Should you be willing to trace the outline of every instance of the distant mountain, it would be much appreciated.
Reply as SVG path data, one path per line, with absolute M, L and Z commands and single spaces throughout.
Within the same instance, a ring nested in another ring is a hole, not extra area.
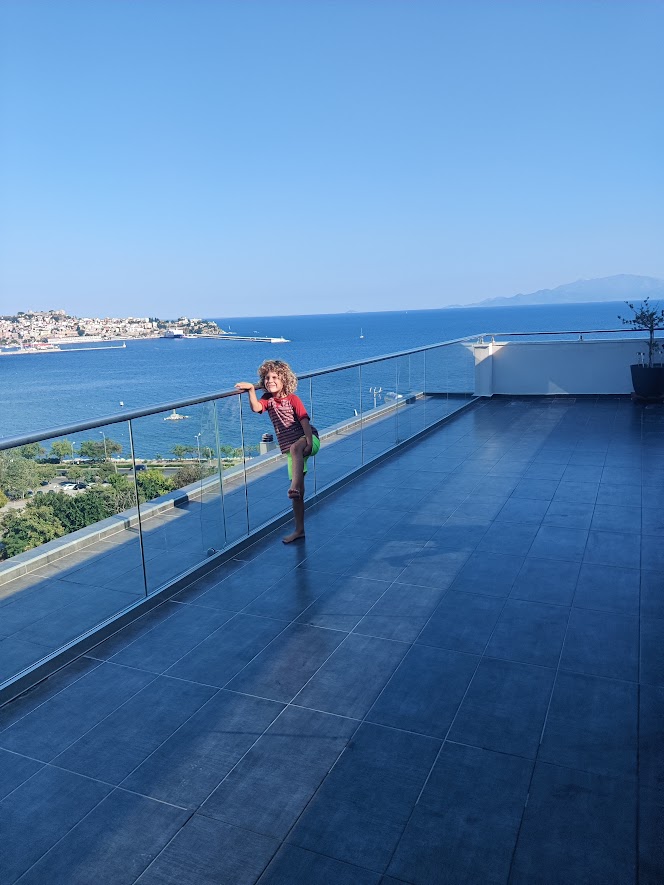
M 638 275 L 621 274 L 602 278 L 581 280 L 559 286 L 553 289 L 546 289 L 527 294 L 519 294 L 509 297 L 497 297 L 484 300 L 467 306 L 506 306 L 556 304 L 635 300 L 639 301 L 647 297 L 655 300 L 664 298 L 664 280 Z

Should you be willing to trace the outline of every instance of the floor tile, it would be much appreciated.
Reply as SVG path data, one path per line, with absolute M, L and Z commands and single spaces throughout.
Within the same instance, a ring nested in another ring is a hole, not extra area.
M 125 703 L 56 757 L 56 764 L 66 769 L 111 783 L 118 784 L 212 696 L 215 690 L 210 687 L 158 676 L 152 683 Z
M 233 617 L 233 613 L 187 605 L 178 605 L 177 610 L 172 617 L 156 626 L 150 631 L 116 653 L 110 660 L 115 663 L 155 673 L 162 673 Z
M 38 762 L 21 755 L 0 749 L 0 800 L 17 788 L 43 767 L 43 763 Z
M 551 525 L 543 525 L 539 530 L 529 551 L 531 556 L 539 558 L 572 561 L 580 561 L 583 557 L 589 532 L 581 529 L 564 528 Z
M 225 823 L 198 815 L 194 815 L 137 880 L 137 885 L 215 885 L 220 882 L 227 882 L 236 885 L 253 885 L 278 848 L 278 841 L 234 827 Z
M 581 567 L 574 597 L 574 607 L 610 611 L 628 615 L 639 615 L 639 570 L 615 567 L 584 562 Z
M 416 644 L 411 649 L 368 714 L 366 719 L 379 724 L 440 738 L 444 738 L 455 715 L 479 662 L 476 656 Z
M 611 776 L 631 778 L 636 774 L 637 740 L 637 687 L 631 683 L 560 671 L 557 677 L 540 749 L 539 760 L 553 764 Z
M 5 883 L 13 882 L 27 870 L 77 823 L 109 794 L 111 787 L 50 766 L 44 766 L 40 771 L 16 789 L 0 803 L 0 829 L 3 835 L 0 856 L 0 881 Z M 44 877 L 41 883 L 52 881 Z
M 639 771 L 640 783 L 650 791 L 654 800 L 664 805 L 664 686 L 642 685 L 640 689 L 639 706 Z
M 542 880 L 543 871 L 555 871 L 555 881 L 623 885 L 636 882 L 635 831 L 635 788 L 633 783 L 594 774 L 537 763 L 514 859 L 510 882 L 526 885 Z
M 318 599 L 340 583 L 339 576 L 313 570 L 296 568 L 282 577 L 277 584 L 257 597 L 243 609 L 243 613 L 253 615 L 275 618 L 289 622 L 297 617 Z
M 120 790 L 116 790 L 100 803 L 49 852 L 25 874 L 23 882 L 33 885 L 61 882 L 70 885 L 88 885 L 92 882 L 117 883 L 133 882 L 183 825 L 189 812 Z M 91 844 L 96 848 L 90 852 Z
M 259 881 L 260 885 L 294 885 L 294 883 L 307 883 L 307 885 L 378 885 L 382 882 L 380 874 L 365 870 L 357 866 L 342 862 L 292 845 L 284 844 Z
M 414 883 L 498 883 L 507 881 L 512 856 L 527 795 L 532 768 L 532 762 L 502 754 L 446 743 L 397 848 L 387 872 L 401 880 Z
M 288 707 L 215 790 L 201 808 L 204 814 L 249 830 L 281 839 L 285 837 L 347 745 L 359 723 L 345 718 L 296 707 Z
M 664 685 L 664 619 L 642 618 L 641 623 L 640 667 L 641 681 L 649 684 Z
M 537 526 L 500 523 L 493 523 L 482 539 L 478 547 L 478 551 L 525 556 L 528 552 L 538 531 Z
M 551 525 L 566 528 L 579 529 L 586 530 L 590 528 L 594 509 L 593 503 L 585 503 L 570 501 L 552 501 L 549 506 L 543 520 L 543 525 Z
M 660 618 L 664 619 L 664 594 L 662 591 L 662 571 L 641 569 L 641 614 L 646 617 L 653 618 Z
M 591 525 L 592 531 L 612 531 L 639 534 L 641 530 L 641 509 L 637 507 L 614 505 L 596 504 Z
M 449 740 L 477 747 L 535 759 L 553 685 L 556 670 L 499 660 L 483 659 L 474 676 L 449 733 Z
M 227 684 L 229 689 L 288 703 L 326 660 L 344 639 L 345 633 L 297 624 L 291 624 L 263 651 Z
M 654 536 L 646 536 L 644 535 L 641 540 L 641 568 L 646 569 L 657 570 L 661 573 L 664 569 L 664 545 L 660 537 Z
M 154 675 L 109 664 L 102 664 L 46 701 L 0 734 L 0 746 L 45 761 L 50 761 L 111 713 L 153 681 Z
M 579 570 L 579 564 L 575 562 L 561 561 L 555 561 L 527 556 L 518 574 L 510 591 L 510 597 L 535 602 L 547 603 L 559 605 L 570 605 L 574 596 Z
M 664 841 L 661 836 L 664 831 L 664 802 L 656 802 L 649 793 L 643 790 L 639 805 L 639 885 L 660 885 L 664 878 Z
M 168 670 L 168 675 L 183 679 L 219 687 L 223 687 L 276 637 L 284 628 L 284 623 L 274 620 L 243 615 L 237 615 Z
M 359 719 L 363 718 L 408 650 L 407 643 L 390 641 L 369 636 L 352 634 L 338 647 L 293 700 L 293 704 L 321 711 Z
M 418 644 L 433 646 L 474 654 L 482 654 L 491 635 L 504 605 L 504 599 L 455 592 L 451 590 L 446 593 L 436 610 L 418 638 Z
M 441 589 L 410 585 L 402 583 L 396 583 L 391 585 L 370 610 L 354 628 L 354 633 L 407 642 L 411 642 L 415 640 L 442 598 L 446 591 Z
M 457 592 L 467 592 L 491 596 L 504 597 L 508 596 L 513 583 L 524 561 L 522 556 L 483 552 L 477 552 L 471 555 L 450 586 L 450 590 Z
M 334 767 L 290 834 L 287 842 L 346 862 L 378 871 L 384 871 L 412 812 L 423 785 L 440 748 L 440 742 L 431 738 L 380 727 L 368 723 L 361 726 L 350 745 Z
M 442 589 L 448 588 L 470 555 L 470 551 L 447 550 L 443 548 L 427 546 L 418 553 L 413 559 L 398 575 L 398 583 Z
M 430 545 L 452 550 L 474 550 L 487 530 L 489 523 L 484 521 L 476 522 L 461 517 L 451 516 L 438 529 L 430 540 Z
M 583 503 L 595 505 L 599 489 L 599 483 L 593 482 L 571 482 L 561 481 L 552 499 L 552 502 L 564 502 Z
M 532 468 L 528 468 L 525 475 L 517 485 L 512 493 L 513 499 L 519 499 L 544 502 L 550 502 L 558 487 L 560 478 L 533 477 L 531 473 Z M 558 468 L 550 466 L 546 472 L 558 472 Z
M 182 807 L 197 808 L 212 792 L 283 709 L 283 705 L 265 699 L 249 697 L 222 690 L 217 693 L 168 738 L 122 782 L 123 788 Z
M 390 586 L 390 582 L 343 576 L 336 579 L 336 583 L 301 613 L 297 619 L 299 623 L 336 630 L 351 631 Z
M 524 663 L 528 663 L 548 667 L 557 666 L 567 624 L 569 611 L 566 607 L 543 604 L 514 599 L 508 599 L 500 616 L 486 650 L 488 656 Z
M 580 673 L 634 681 L 638 680 L 639 626 L 638 618 L 613 612 L 594 611 L 574 607 L 571 612 L 560 663 L 561 668 Z
M 628 568 L 639 568 L 640 562 L 640 539 L 639 535 L 620 532 L 590 531 L 588 535 L 588 542 L 584 557 L 584 562 Z

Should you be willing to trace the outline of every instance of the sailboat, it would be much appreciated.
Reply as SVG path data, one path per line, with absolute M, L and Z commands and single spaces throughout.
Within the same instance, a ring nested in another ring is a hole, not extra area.
M 362 339 L 364 338 L 363 331 L 361 327 L 360 334 L 359 338 Z

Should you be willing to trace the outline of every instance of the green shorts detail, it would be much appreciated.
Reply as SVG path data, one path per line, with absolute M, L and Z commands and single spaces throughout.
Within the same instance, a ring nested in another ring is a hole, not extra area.
M 308 458 L 316 455 L 320 448 L 320 439 L 316 435 L 312 435 L 312 450 L 311 455 L 304 458 L 304 464 L 303 471 L 305 475 L 307 472 L 307 464 Z M 289 480 L 292 480 L 292 457 L 289 451 L 287 458 L 288 458 L 288 474 Z

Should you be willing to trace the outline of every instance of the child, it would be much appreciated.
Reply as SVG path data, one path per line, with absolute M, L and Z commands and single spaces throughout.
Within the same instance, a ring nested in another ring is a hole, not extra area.
M 248 392 L 252 411 L 259 413 L 267 410 L 273 424 L 281 452 L 288 455 L 288 472 L 291 483 L 287 496 L 291 499 L 296 531 L 282 539 L 285 545 L 304 538 L 304 475 L 307 471 L 308 455 L 316 455 L 320 447 L 320 442 L 316 428 L 312 427 L 304 404 L 295 394 L 297 378 L 288 364 L 278 360 L 267 360 L 258 369 L 260 384 L 265 391 L 261 399 L 257 399 L 255 387 L 252 383 L 240 382 L 234 386 L 239 390 Z

